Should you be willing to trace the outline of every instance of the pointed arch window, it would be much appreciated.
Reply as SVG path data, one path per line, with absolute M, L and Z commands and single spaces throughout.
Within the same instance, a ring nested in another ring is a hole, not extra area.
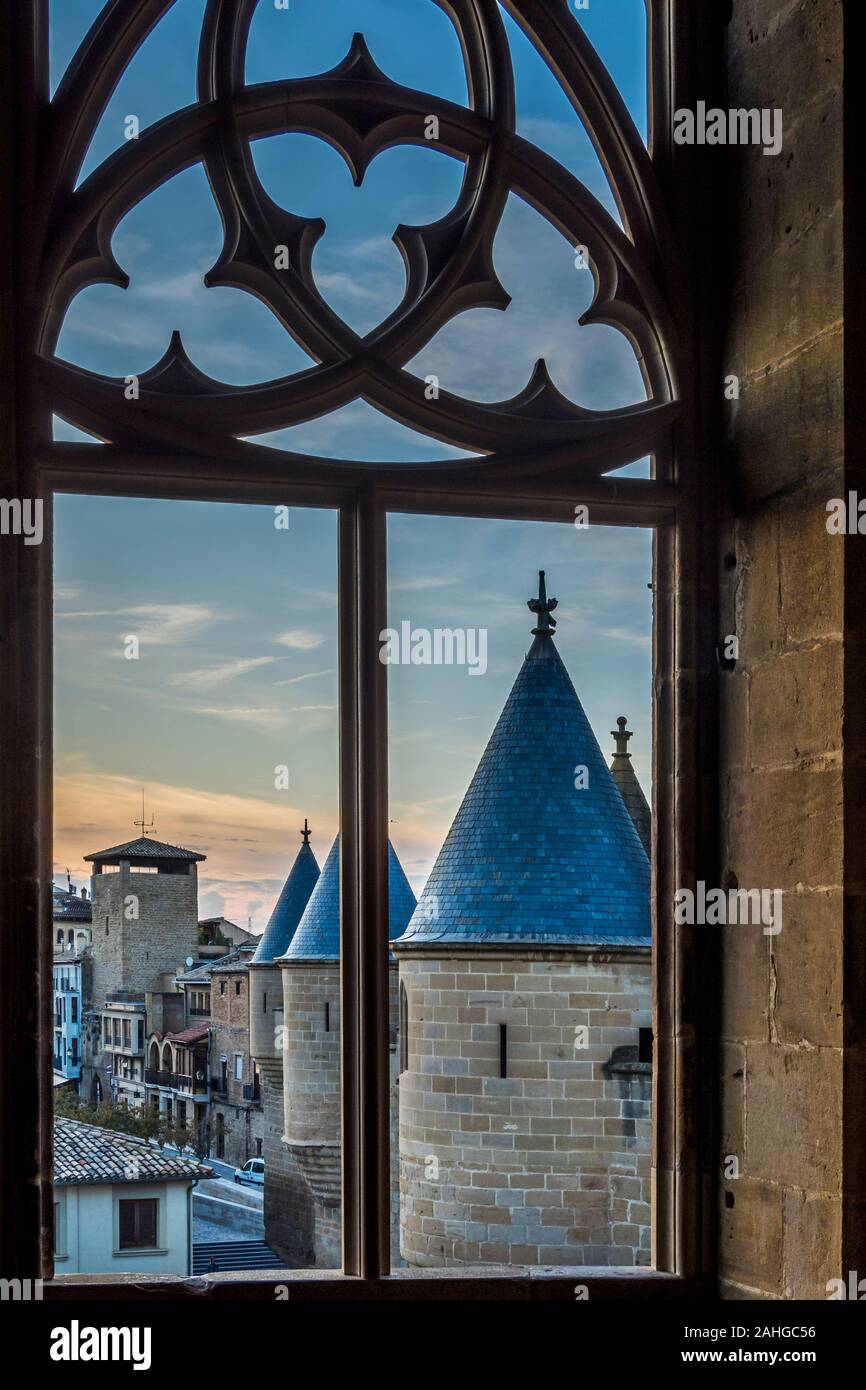
M 99 127 L 119 80 L 172 8 L 171 0 L 106 0 L 51 95 L 46 0 L 16 0 L 9 61 L 13 82 L 3 136 L 17 143 L 9 200 L 16 227 L 2 269 L 13 310 L 2 327 L 7 389 L 18 419 L 8 449 L 20 493 L 50 505 L 53 490 L 336 507 L 340 513 L 341 904 L 342 908 L 341 1082 L 346 1116 L 343 1202 L 344 1270 L 374 1278 L 388 1270 L 387 1002 L 387 686 L 377 638 L 386 624 L 385 519 L 389 510 L 566 521 L 588 505 L 595 523 L 655 526 L 659 716 L 655 783 L 661 788 L 655 890 L 659 901 L 696 861 L 704 825 L 680 788 L 696 786 L 704 758 L 695 693 L 703 668 L 698 593 L 700 543 L 709 547 L 711 418 L 698 368 L 707 358 L 712 323 L 702 293 L 696 226 L 701 204 L 690 153 L 672 143 L 673 109 L 699 96 L 718 39 L 717 16 L 679 0 L 646 0 L 650 107 L 648 144 L 567 0 L 451 0 L 440 8 L 462 56 L 468 98 L 462 103 L 392 79 L 361 35 L 320 75 L 246 80 L 257 0 L 206 0 L 193 66 L 194 95 L 105 151 Z M 222 245 L 200 288 L 210 293 L 242 292 L 268 311 L 276 331 L 307 354 L 304 365 L 233 385 L 202 368 L 190 343 L 169 321 L 149 365 L 120 376 L 64 356 L 64 330 L 79 298 L 96 285 L 122 291 L 130 281 L 115 236 L 123 218 L 167 183 L 194 169 L 204 174 L 221 223 Z M 568 397 L 542 358 L 510 394 L 480 398 L 415 370 L 416 358 L 461 313 L 510 312 L 493 245 L 512 196 L 541 219 L 591 286 L 583 325 L 620 333 L 639 371 L 643 398 L 598 409 Z M 270 196 L 257 156 L 263 141 L 304 135 L 336 151 L 359 186 L 379 159 L 400 148 L 430 151 L 455 163 L 458 193 L 442 216 L 393 231 L 405 274 L 399 300 L 375 327 L 360 332 L 325 298 L 315 268 L 324 225 L 319 215 Z M 6 775 L 24 803 L 0 835 L 10 854 L 0 878 L 0 909 L 22 939 L 3 984 L 7 1009 L 32 1001 L 32 1016 L 48 1020 L 50 981 L 27 949 L 34 920 L 46 923 L 51 861 L 44 750 L 50 748 L 50 524 L 44 545 L 20 549 L 20 564 L 2 573 L 2 600 L 19 614 L 7 662 L 20 673 Z M 697 1189 L 696 1051 L 682 1052 L 695 1023 L 695 1005 L 681 989 L 690 965 L 661 942 L 671 973 L 661 985 L 653 1036 L 666 1076 L 656 1155 L 662 1213 L 656 1269 L 687 1277 L 702 1268 L 700 1212 L 688 1203 Z M 611 190 L 609 204 L 520 129 L 515 91 L 514 45 L 521 35 L 586 131 Z M 40 1267 L 51 1146 L 35 1073 L 21 1094 L 0 1094 L 0 1104 L 19 1107 L 4 1132 L 20 1135 L 20 1148 L 7 1157 L 21 1199 L 4 1268 Z M 371 409 L 412 434 L 397 457 L 334 456 L 287 433 L 349 409 Z M 40 1135 L 39 1168 L 33 1171 L 29 1135 Z M 649 478 L 621 473 L 649 457 Z M 39 822 L 39 838 L 23 839 L 20 826 Z M 400 1061 L 408 1042 L 400 997 Z M 20 1056 L 19 1076 L 38 1061 Z

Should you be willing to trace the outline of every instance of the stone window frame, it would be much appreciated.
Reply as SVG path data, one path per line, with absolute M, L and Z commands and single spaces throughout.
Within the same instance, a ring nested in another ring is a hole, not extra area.
M 714 190 L 690 149 L 672 143 L 673 111 L 719 94 L 724 3 L 694 7 L 689 0 L 648 0 L 652 165 L 665 196 L 677 259 L 660 257 L 682 333 L 679 419 L 655 452 L 655 479 L 573 478 L 566 466 L 546 484 L 510 463 L 496 473 L 361 468 L 305 470 L 117 448 L 51 444 L 34 324 L 34 243 L 26 231 L 39 220 L 37 170 L 45 168 L 40 147 L 48 105 L 47 0 L 0 0 L 11 39 L 0 59 L 0 164 L 9 180 L 10 224 L 0 245 L 0 287 L 12 308 L 0 325 L 0 418 L 8 422 L 9 493 L 42 500 L 46 540 L 39 546 L 19 549 L 0 579 L 0 619 L 9 635 L 6 658 L 20 680 L 3 684 L 0 752 L 15 799 L 0 801 L 0 913 L 9 944 L 1 989 L 6 1018 L 30 1016 L 40 1021 L 11 1035 L 0 1078 L 0 1197 L 4 1210 L 2 1268 L 51 1280 L 51 1095 L 38 1079 L 50 1067 L 51 883 L 51 532 L 53 491 L 322 507 L 339 511 L 341 873 L 343 884 L 343 1269 L 362 1298 L 369 1280 L 387 1297 L 388 1280 L 417 1285 L 418 1297 L 489 1297 L 491 1282 L 513 1281 L 516 1297 L 572 1297 L 573 1277 L 525 1272 L 463 1282 L 450 1271 L 388 1271 L 389 1225 L 387 979 L 381 929 L 387 884 L 386 670 L 377 659 L 376 637 L 386 615 L 386 518 L 390 511 L 573 523 L 575 503 L 591 504 L 594 523 L 654 527 L 655 681 L 653 900 L 655 925 L 654 1236 L 653 1269 L 582 1274 L 592 1297 L 620 1297 L 624 1286 L 643 1297 L 677 1298 L 706 1291 L 715 1264 L 715 1077 L 712 1041 L 715 990 L 710 952 L 692 932 L 674 933 L 663 910 L 677 886 L 716 878 L 715 811 L 707 794 L 715 763 L 715 547 L 719 361 L 714 287 L 705 247 L 713 243 Z M 508 10 L 527 16 L 553 53 L 564 6 L 545 6 L 539 0 L 503 0 Z M 272 1298 L 275 1280 L 264 1277 L 215 1285 L 210 1296 Z M 135 1298 L 134 1281 L 90 1282 L 87 1297 Z M 316 1271 L 296 1275 L 325 1299 L 342 1274 Z M 615 147 L 613 121 L 599 155 L 627 172 L 630 152 Z M 83 1297 L 73 1278 L 46 1285 L 46 1298 Z M 653 212 L 633 207 L 652 241 Z M 140 12 L 154 12 L 160 0 L 142 0 Z

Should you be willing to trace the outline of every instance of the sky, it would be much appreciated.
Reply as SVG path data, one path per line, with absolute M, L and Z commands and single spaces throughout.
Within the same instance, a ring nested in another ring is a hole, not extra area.
M 336 518 L 331 511 L 292 508 L 288 529 L 276 529 L 273 508 L 110 498 L 59 497 L 56 506 L 55 874 L 85 882 L 83 855 L 135 836 L 143 786 L 152 835 L 206 852 L 200 871 L 200 912 L 263 928 L 309 818 L 320 863 L 337 829 Z M 484 627 L 488 633 L 488 671 L 478 678 L 457 667 L 395 667 L 390 670 L 391 835 L 416 892 L 422 886 L 531 640 L 527 608 L 542 567 L 559 602 L 558 643 L 603 750 L 617 714 L 629 715 L 636 770 L 650 792 L 650 533 L 610 528 L 394 516 L 389 523 L 389 620 L 431 627 Z M 58 346 L 59 357 L 114 377 L 143 371 L 160 358 L 176 328 L 195 364 L 220 381 L 244 385 L 303 369 L 311 361 L 258 301 L 238 290 L 204 287 L 202 277 L 220 253 L 221 222 L 199 166 L 173 178 L 122 219 L 112 244 L 131 286 L 89 286 L 71 304 Z M 573 249 L 534 211 L 512 196 L 493 247 L 497 272 L 513 300 L 507 311 L 469 310 L 441 329 L 407 368 L 471 399 L 500 400 L 520 391 L 539 356 L 564 394 L 593 409 L 625 405 L 644 397 L 633 353 L 616 330 L 576 323 L 591 297 L 591 276 L 575 267 Z M 286 135 L 257 142 L 253 154 L 266 191 L 291 212 L 324 217 L 328 226 L 313 259 L 320 291 L 356 330 L 368 331 L 400 301 L 404 270 L 391 236 L 398 223 L 424 224 L 444 214 L 456 198 L 461 165 L 432 149 L 396 149 L 380 155 L 357 190 L 339 155 L 312 136 Z M 430 0 L 296 0 L 285 12 L 262 0 L 253 22 L 246 80 L 269 81 L 323 71 L 341 61 L 356 30 L 363 32 L 376 62 L 394 79 L 464 103 L 467 91 L 456 37 L 447 16 Z M 125 116 L 137 114 L 142 128 L 193 99 L 195 48 L 204 0 L 177 0 L 134 58 L 107 107 L 85 162 L 84 177 L 122 143 Z M 614 211 L 609 189 L 588 138 L 549 71 L 508 19 L 515 71 L 519 132 L 559 159 Z M 327 417 L 258 440 L 330 456 L 375 460 L 447 458 L 452 451 L 353 402 Z M 642 132 L 646 97 L 644 0 L 594 0 L 576 16 L 606 60 Z M 53 0 L 52 79 L 55 84 L 100 6 L 95 0 Z M 130 635 L 139 638 L 138 660 L 125 657 Z M 57 420 L 57 438 L 83 437 Z M 281 767 L 288 767 L 288 789 L 274 785 Z

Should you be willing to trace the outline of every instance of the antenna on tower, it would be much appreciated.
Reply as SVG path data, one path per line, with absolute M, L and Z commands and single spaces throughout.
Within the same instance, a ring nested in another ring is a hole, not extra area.
M 141 828 L 143 838 L 147 830 L 153 828 L 154 824 L 153 816 L 148 823 L 145 818 L 145 797 L 144 790 L 142 787 L 142 804 L 141 819 L 133 822 L 134 825 Z

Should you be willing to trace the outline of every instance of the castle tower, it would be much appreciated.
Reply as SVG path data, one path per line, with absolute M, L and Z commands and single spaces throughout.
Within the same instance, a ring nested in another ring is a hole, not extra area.
M 94 864 L 91 883 L 94 972 L 93 984 L 95 1001 L 99 1002 L 115 991 L 142 993 L 161 989 L 163 974 L 181 968 L 187 956 L 198 953 L 197 864 L 207 856 L 142 836 L 136 840 L 85 856 L 85 861 Z
M 144 1036 L 182 1026 L 183 1000 L 174 983 L 175 975 L 198 950 L 197 864 L 207 856 L 142 835 L 135 840 L 84 857 L 94 866 L 91 881 L 92 917 L 92 996 L 95 1021 L 87 1042 L 85 1065 L 82 1070 L 82 1093 L 91 1099 L 110 1094 L 134 1107 L 145 1103 Z
M 650 1064 L 640 1059 L 651 1021 L 649 862 L 555 645 L 554 600 L 548 601 L 542 573 L 539 596 L 528 605 L 537 618 L 530 648 L 406 931 L 393 947 L 398 959 L 406 1037 L 399 1091 L 401 1250 L 407 1262 L 418 1265 L 493 1264 L 563 1265 L 647 1263 L 649 1258 Z
M 281 972 L 276 960 L 288 949 L 320 874 L 319 866 L 309 842 L 311 831 L 305 818 L 302 843 L 249 966 L 250 992 L 250 1051 L 258 1065 L 261 1078 L 263 1118 L 263 1155 L 265 1164 L 264 1215 L 266 1227 L 277 1228 L 279 1219 L 272 1209 L 279 1201 L 280 1188 L 274 1180 L 283 1158 L 282 1142 L 284 1130 L 283 1107 L 283 999 Z
M 281 959 L 284 1019 L 284 1134 L 279 1165 L 272 1165 L 268 1178 L 273 1184 L 272 1199 L 266 1209 L 265 1239 L 291 1267 L 334 1267 L 340 1264 L 340 990 L 339 969 L 340 937 L 339 840 L 337 836 L 287 951 Z M 417 903 L 394 850 L 388 843 L 389 940 L 403 933 Z M 392 1127 L 396 1141 L 396 1073 L 397 991 L 396 962 L 391 959 L 389 995 L 392 1039 Z M 396 1204 L 396 1145 L 394 1141 L 394 1188 Z
M 621 715 L 617 720 L 617 730 L 610 732 L 615 741 L 615 750 L 611 762 L 611 773 L 618 788 L 647 855 L 651 855 L 651 813 L 642 788 L 633 768 L 627 744 L 634 734 L 627 730 L 627 718 Z

